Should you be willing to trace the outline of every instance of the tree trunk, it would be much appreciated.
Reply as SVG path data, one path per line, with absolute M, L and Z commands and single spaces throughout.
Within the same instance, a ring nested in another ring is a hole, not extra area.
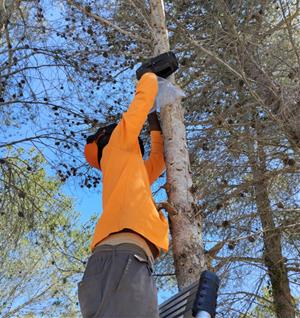
M 180 101 L 161 110 L 161 115 L 167 171 L 167 189 L 169 202 L 174 209 L 173 213 L 169 212 L 169 220 L 173 246 L 173 252 L 175 269 L 179 290 L 198 280 L 202 271 L 206 268 L 206 263 L 204 254 L 201 229 L 202 223 L 201 217 L 196 208 L 195 200 L 191 191 L 192 187 L 192 181 L 190 169 L 190 165 L 186 139 L 186 133 L 184 123 L 183 110 Z M 150 0 L 151 16 L 151 22 L 153 30 L 154 42 L 154 55 L 169 51 L 169 46 L 168 33 L 165 22 L 164 5 L 163 0 Z M 174 82 L 174 76 L 170 79 Z
M 268 195 L 268 183 L 264 177 L 266 170 L 266 160 L 263 146 L 258 142 L 257 156 L 254 158 L 254 152 L 251 160 L 254 180 L 255 194 L 257 209 L 261 222 L 263 231 L 264 253 L 264 262 L 268 272 L 271 281 L 273 300 L 275 311 L 278 318 L 295 318 L 295 307 L 289 286 L 289 282 L 286 267 L 282 253 L 281 244 L 281 236 L 280 231 L 275 225 Z

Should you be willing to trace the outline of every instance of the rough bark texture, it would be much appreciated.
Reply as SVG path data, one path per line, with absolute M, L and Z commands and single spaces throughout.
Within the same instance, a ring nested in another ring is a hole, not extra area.
M 0 0 L 0 34 L 3 32 L 5 27 L 8 22 L 11 15 L 13 11 L 19 7 L 20 3 L 20 1 L 8 0 L 9 1 Z
M 169 218 L 172 238 L 175 270 L 179 289 L 183 288 L 198 280 L 202 271 L 206 268 L 206 264 L 204 255 L 201 229 L 202 221 L 199 213 L 197 213 L 194 202 L 194 198 L 191 192 L 192 180 L 190 170 L 190 165 L 186 139 L 186 134 L 183 115 L 183 110 L 179 101 L 173 105 L 170 105 L 161 111 L 162 128 L 164 137 L 166 162 L 167 166 L 167 178 L 169 203 L 175 208 L 176 213 L 169 213 Z M 154 55 L 169 51 L 169 45 L 168 34 L 165 22 L 164 5 L 163 0 L 150 0 L 151 14 L 151 18 L 154 40 L 155 38 L 153 51 Z M 171 80 L 174 82 L 174 76 Z
M 270 202 L 268 195 L 268 183 L 264 177 L 266 170 L 266 160 L 263 147 L 258 142 L 257 158 L 252 157 L 252 165 L 253 175 L 255 182 L 255 189 L 257 210 L 259 214 L 263 231 L 264 253 L 264 261 L 271 282 L 275 311 L 278 318 L 295 318 L 295 307 L 289 286 L 287 271 L 281 248 L 281 236 L 280 231 L 275 225 L 272 213 Z

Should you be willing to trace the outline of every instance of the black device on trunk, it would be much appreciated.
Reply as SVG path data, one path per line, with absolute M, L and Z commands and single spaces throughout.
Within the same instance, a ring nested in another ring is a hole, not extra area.
M 164 53 L 150 59 L 145 62 L 137 69 L 136 74 L 138 81 L 142 76 L 143 74 L 147 72 L 151 72 L 155 73 L 158 77 L 166 78 L 176 71 L 178 68 L 178 62 L 176 57 L 174 53 L 170 51 L 165 53 Z

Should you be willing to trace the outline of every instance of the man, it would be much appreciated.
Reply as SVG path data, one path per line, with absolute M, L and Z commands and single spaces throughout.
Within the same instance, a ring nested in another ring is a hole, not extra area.
M 103 175 L 103 212 L 96 226 L 91 246 L 92 254 L 89 260 L 82 280 L 79 284 L 79 300 L 82 314 L 84 318 L 95 317 L 158 317 L 157 293 L 154 281 L 152 276 L 154 259 L 159 256 L 160 248 L 167 252 L 168 246 L 168 223 L 162 213 L 157 211 L 152 195 L 150 186 L 159 176 L 165 168 L 163 152 L 163 141 L 160 127 L 156 112 L 149 113 L 153 106 L 158 92 L 158 82 L 155 73 L 145 73 L 141 78 L 137 86 L 135 96 L 128 110 L 124 114 L 118 125 L 111 125 L 101 130 L 89 139 L 85 149 L 85 156 L 90 165 L 101 170 Z M 151 133 L 151 152 L 148 160 L 143 161 L 142 154 L 143 149 L 139 135 L 148 116 Z

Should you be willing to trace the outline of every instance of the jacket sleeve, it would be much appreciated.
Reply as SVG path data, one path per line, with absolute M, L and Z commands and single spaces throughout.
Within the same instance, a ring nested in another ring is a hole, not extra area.
M 135 96 L 127 111 L 123 115 L 121 120 L 118 125 L 114 130 L 112 134 L 110 139 L 110 143 L 121 148 L 129 149 L 134 145 L 138 144 L 138 137 L 147 118 L 148 113 L 153 106 L 158 90 L 158 85 L 157 76 L 153 73 L 145 73 L 141 78 L 137 85 L 136 90 Z
M 151 131 L 151 149 L 149 159 L 144 161 L 145 166 L 147 171 L 150 183 L 151 184 L 160 176 L 165 169 L 164 151 L 163 144 L 163 139 L 160 131 Z

